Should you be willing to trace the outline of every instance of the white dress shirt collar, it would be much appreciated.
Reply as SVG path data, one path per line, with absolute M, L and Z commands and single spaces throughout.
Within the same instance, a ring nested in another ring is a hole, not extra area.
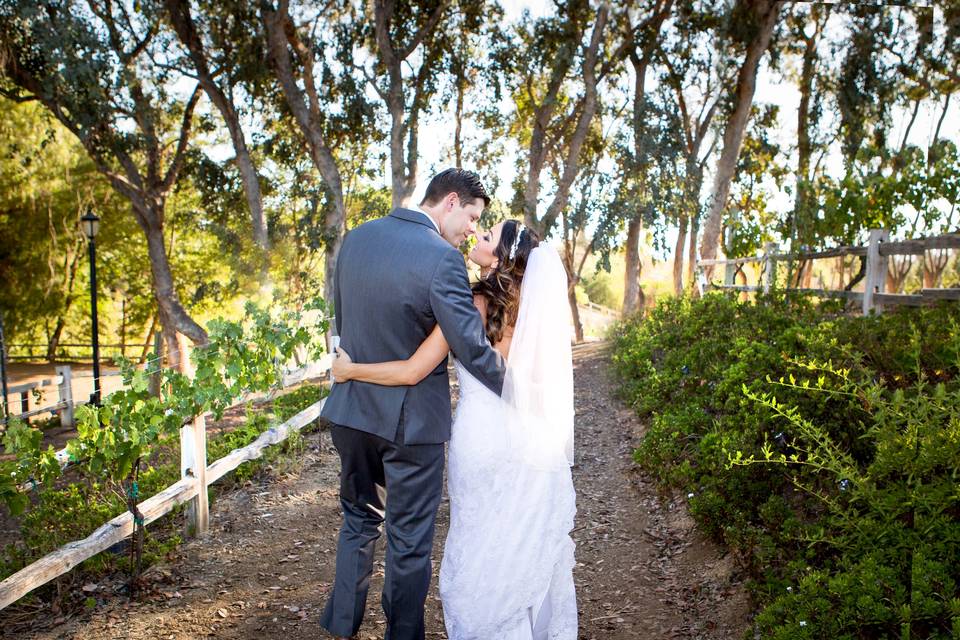
M 428 218 L 428 219 L 437 231 L 440 234 L 440 229 L 438 225 L 434 219 L 429 214 L 419 207 L 419 205 L 413 204 L 410 208 L 415 211 L 419 212 Z

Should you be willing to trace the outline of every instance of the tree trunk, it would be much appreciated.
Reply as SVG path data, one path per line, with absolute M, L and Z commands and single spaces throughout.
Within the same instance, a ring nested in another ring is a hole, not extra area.
M 943 109 L 939 118 L 927 152 L 927 166 L 930 167 L 937 161 L 937 150 L 940 133 L 945 117 L 949 109 L 950 101 L 952 94 L 948 93 L 945 98 Z
M 584 342 L 584 333 L 577 302 L 575 284 L 571 284 L 568 288 L 568 298 L 571 310 L 572 319 L 575 332 L 575 342 L 578 344 Z
M 645 84 L 646 72 L 655 50 L 656 38 L 649 41 L 641 52 L 636 50 L 637 40 L 633 41 L 634 50 L 630 51 L 629 56 L 634 72 L 632 123 L 633 129 L 634 156 L 638 163 L 638 179 L 642 187 L 649 164 L 647 160 L 649 154 L 645 155 L 643 140 L 646 133 L 645 102 Z M 640 283 L 642 265 L 639 249 L 640 235 L 643 223 L 642 214 L 639 208 L 629 222 L 625 256 L 626 264 L 623 312 L 624 316 L 643 310 L 645 299 Z M 671 9 L 674 0 L 670 0 L 662 5 L 658 3 L 656 12 L 644 23 L 652 32 L 657 32 Z
M 163 201 L 158 204 L 159 209 L 137 211 L 137 219 L 147 238 L 148 254 L 150 261 L 154 295 L 158 305 L 158 313 L 160 322 L 168 348 L 171 366 L 176 367 L 180 362 L 180 344 L 176 333 L 181 333 L 192 340 L 196 345 L 206 344 L 208 340 L 205 330 L 191 318 L 180 301 L 176 290 L 163 235 L 162 216 Z
M 431 15 L 405 45 L 397 46 L 390 33 L 395 7 L 393 0 L 373 0 L 374 37 L 380 60 L 387 71 L 388 85 L 386 93 L 381 93 L 391 119 L 391 130 L 390 134 L 392 201 L 393 208 L 406 205 L 416 186 L 418 161 L 417 144 L 417 121 L 422 107 L 420 97 L 425 78 L 419 78 L 415 85 L 416 94 L 409 110 L 406 105 L 403 82 L 402 64 L 417 48 L 422 42 L 434 32 L 447 6 L 447 2 L 439 2 Z M 424 55 L 418 77 L 422 76 L 432 62 L 436 62 L 436 55 Z
M 329 306 L 331 317 L 334 310 L 334 293 L 336 285 L 336 269 L 339 252 L 342 242 L 342 238 L 334 244 L 332 243 L 327 245 L 324 258 L 324 288 L 323 297 Z M 336 331 L 335 323 L 331 322 L 330 327 L 327 333 L 327 345 L 328 353 L 332 353 L 333 346 L 329 339 Z
M 901 292 L 907 276 L 913 264 L 913 256 L 892 256 L 889 261 L 886 278 L 887 293 L 897 294 Z
M 340 171 L 335 158 L 323 135 L 319 95 L 316 89 L 313 72 L 313 54 L 300 40 L 294 24 L 287 12 L 287 3 L 282 1 L 277 11 L 262 10 L 262 19 L 268 38 L 268 57 L 287 104 L 307 142 L 311 157 L 324 182 L 334 208 L 327 216 L 324 226 L 324 237 L 326 257 L 325 283 L 324 296 L 328 302 L 332 302 L 334 289 L 336 260 L 346 231 L 346 208 Z M 294 72 L 288 45 L 294 50 L 304 68 L 302 79 L 309 103 L 301 90 Z
M 576 236 L 574 231 L 573 241 L 568 237 L 564 237 L 564 250 L 561 260 L 565 270 L 568 282 L 568 301 L 570 305 L 572 322 L 575 330 L 576 342 L 579 343 L 583 341 L 583 330 L 576 298 L 576 286 L 580 279 L 579 275 L 579 271 L 576 266 L 576 255 L 575 240 Z
M 810 288 L 812 284 L 814 261 L 812 260 L 808 260 L 805 267 L 803 276 L 801 286 L 805 288 Z
M 674 291 L 676 296 L 682 296 L 683 292 L 683 273 L 684 251 L 687 235 L 688 219 L 686 215 L 682 215 L 679 222 L 678 235 L 674 251 L 673 274 Z
M 797 244 L 799 230 L 803 227 L 800 219 L 803 214 L 810 211 L 812 193 L 810 186 L 811 177 L 810 170 L 813 147 L 810 131 L 811 123 L 811 104 L 814 94 L 814 83 L 817 67 L 817 48 L 823 28 L 830 11 L 830 5 L 822 5 L 813 3 L 811 7 L 810 17 L 815 22 L 815 29 L 812 35 L 803 34 L 804 49 L 799 88 L 801 96 L 797 115 L 797 152 L 798 162 L 795 176 L 796 184 L 794 206 L 790 221 L 790 250 L 796 252 L 800 249 Z M 800 261 L 799 268 L 803 268 L 804 263 Z
M 812 276 L 814 260 L 799 259 L 790 262 L 796 264 L 795 271 L 790 282 L 789 286 L 804 288 L 809 288 L 812 280 Z
M 737 162 L 751 110 L 760 60 L 768 47 L 782 4 L 779 0 L 754 0 L 751 4 L 758 21 L 758 28 L 748 46 L 745 58 L 739 72 L 735 95 L 735 107 L 725 127 L 723 138 L 723 146 L 715 177 L 713 190 L 709 203 L 709 210 L 704 226 L 701 247 L 701 258 L 705 260 L 715 259 L 718 251 L 723 213 L 728 199 L 730 187 L 735 174 Z M 708 280 L 712 279 L 713 265 L 704 269 Z
M 699 217 L 695 215 L 691 218 L 690 227 L 690 236 L 688 246 L 688 255 L 687 270 L 688 286 L 691 296 L 698 297 L 699 293 L 696 276 L 697 254 L 697 241 L 699 230 Z
M 923 288 L 936 288 L 949 261 L 949 251 L 942 249 L 937 251 L 937 255 L 935 259 L 933 256 L 933 251 L 926 251 L 923 257 Z
M 642 266 L 639 254 L 639 239 L 642 226 L 642 222 L 638 213 L 629 223 L 626 244 L 625 260 L 626 264 L 624 297 L 622 310 L 624 316 L 631 315 L 640 308 L 639 300 L 641 295 L 641 291 L 639 278 Z
M 142 365 L 146 361 L 150 353 L 150 352 L 159 320 L 158 314 L 154 313 L 151 323 L 144 340 L 143 347 L 140 356 L 139 361 Z
M 270 249 L 258 173 L 249 152 L 234 103 L 216 83 L 210 71 L 202 41 L 197 31 L 191 15 L 189 0 L 165 0 L 172 24 L 180 40 L 187 49 L 201 86 L 221 115 L 227 127 L 235 153 L 235 160 L 242 178 L 246 199 L 250 210 L 254 242 L 264 250 Z
M 462 168 L 462 153 L 463 149 L 462 134 L 463 110 L 464 105 L 465 79 L 460 75 L 457 79 L 457 92 L 455 116 L 456 126 L 455 125 L 454 146 L 455 162 L 457 168 Z

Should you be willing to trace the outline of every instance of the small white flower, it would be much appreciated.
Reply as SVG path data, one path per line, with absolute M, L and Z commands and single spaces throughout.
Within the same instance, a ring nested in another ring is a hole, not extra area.
M 792 588 L 793 587 L 789 586 L 785 589 L 789 592 L 792 592 Z
M 692 492 L 690 493 L 688 493 L 687 497 L 690 498 L 694 497 L 695 494 Z
M 169 408 L 165 410 L 164 415 L 166 416 L 170 416 L 174 414 L 174 410 L 171 408 Z
M 799 622 L 799 626 L 804 627 L 807 625 L 807 622 L 803 620 L 802 620 L 800 621 Z

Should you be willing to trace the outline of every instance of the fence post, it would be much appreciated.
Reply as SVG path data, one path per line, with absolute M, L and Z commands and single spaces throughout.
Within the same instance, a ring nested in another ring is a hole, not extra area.
M 57 375 L 61 377 L 61 382 L 59 386 L 59 401 L 65 403 L 65 407 L 60 412 L 60 418 L 61 426 L 66 427 L 74 427 L 74 406 L 72 394 L 72 368 L 68 365 L 64 365 L 55 367 Z
M 200 536 L 209 529 L 209 510 L 206 471 L 207 466 L 206 447 L 206 430 L 205 419 L 202 414 L 180 428 L 181 455 L 181 478 L 192 477 L 197 483 L 198 494 L 186 503 L 186 535 L 191 536 Z M 181 353 L 181 370 L 188 376 L 193 377 L 193 369 L 190 360 L 190 349 L 184 344 Z
M 769 242 L 764 245 L 763 262 L 763 278 L 762 289 L 764 294 L 768 294 L 776 281 L 776 261 L 775 257 L 778 250 L 778 244 L 774 242 Z
M 862 311 L 863 315 L 868 315 L 872 312 L 882 313 L 884 305 L 875 301 L 875 294 L 884 292 L 889 257 L 880 255 L 880 244 L 889 240 L 889 230 L 873 229 L 869 231 L 869 239 L 867 251 L 867 259 Z

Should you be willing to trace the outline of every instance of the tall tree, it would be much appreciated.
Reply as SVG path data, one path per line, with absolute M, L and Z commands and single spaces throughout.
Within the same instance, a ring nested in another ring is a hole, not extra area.
M 194 110 L 202 92 L 198 84 L 185 97 L 177 96 L 160 75 L 148 75 L 169 43 L 163 41 L 154 6 L 139 5 L 138 12 L 109 2 L 88 1 L 85 5 L 78 2 L 12 2 L 0 8 L 0 42 L 4 75 L 17 87 L 17 99 L 39 101 L 80 140 L 92 160 L 117 192 L 129 200 L 134 217 L 146 236 L 154 291 L 170 357 L 178 364 L 180 352 L 178 332 L 201 344 L 207 341 L 206 332 L 189 314 L 179 299 L 164 240 L 165 204 L 179 177 L 192 132 Z
M 724 128 L 722 152 L 717 166 L 700 248 L 701 258 L 707 260 L 716 258 L 719 245 L 723 215 L 727 202 L 755 93 L 757 76 L 761 59 L 768 48 L 782 8 L 786 3 L 782 0 L 739 0 L 731 16 L 731 22 L 737 40 L 745 43 L 745 50 L 733 94 L 733 106 Z M 712 277 L 713 267 L 706 267 L 705 273 L 708 280 Z
M 260 0 L 260 13 L 266 44 L 266 55 L 282 95 L 283 101 L 305 143 L 311 159 L 322 179 L 326 198 L 323 229 L 324 267 L 324 295 L 333 300 L 336 262 L 347 227 L 347 207 L 338 149 L 347 154 L 356 149 L 358 140 L 362 153 L 365 140 L 369 140 L 374 130 L 372 108 L 363 95 L 362 83 L 354 77 L 354 49 L 362 36 L 360 27 L 349 3 L 342 7 L 332 6 L 305 15 L 301 26 L 291 17 L 289 0 L 276 3 Z
M 650 8 L 649 13 L 643 14 L 634 24 L 629 13 L 625 14 L 624 39 L 632 71 L 633 88 L 632 95 L 632 116 L 633 154 L 635 166 L 635 176 L 639 181 L 638 192 L 648 191 L 643 183 L 653 150 L 646 142 L 646 76 L 661 38 L 661 28 L 673 9 L 674 0 L 657 0 Z M 639 244 L 643 223 L 643 207 L 637 206 L 628 220 L 625 253 L 625 284 L 622 308 L 624 314 L 632 313 L 642 306 L 640 282 L 641 263 L 639 249 Z
M 517 108 L 512 132 L 526 146 L 524 175 L 518 176 L 515 207 L 523 216 L 525 224 L 545 238 L 550 234 L 562 211 L 567 205 L 571 187 L 580 169 L 580 154 L 598 106 L 597 83 L 610 67 L 597 69 L 610 10 L 604 3 L 595 13 L 584 0 L 570 0 L 558 4 L 558 14 L 524 22 L 516 27 L 515 41 L 509 42 L 500 53 L 499 60 Z M 561 167 L 553 197 L 541 216 L 539 211 L 544 172 L 552 161 Z M 571 75 L 582 80 L 582 92 L 577 98 L 570 95 Z
M 673 256 L 673 282 L 676 296 L 683 293 L 684 250 L 689 246 L 689 268 L 692 272 L 696 259 L 695 251 L 701 213 L 701 196 L 705 166 L 713 152 L 716 142 L 715 135 L 710 146 L 703 146 L 710 139 L 711 126 L 723 95 L 723 88 L 727 83 L 727 67 L 721 64 L 721 52 L 710 42 L 722 42 L 723 14 L 718 6 L 710 3 L 700 5 L 690 3 L 673 23 L 671 36 L 660 50 L 663 70 L 662 81 L 672 92 L 682 139 L 683 174 L 683 187 L 676 214 L 678 230 Z M 688 277 L 689 284 L 693 287 L 692 273 Z
M 800 99 L 797 111 L 796 167 L 793 209 L 788 216 L 786 224 L 786 235 L 792 251 L 809 244 L 811 239 L 807 235 L 813 231 L 812 220 L 816 217 L 817 199 L 815 192 L 815 175 L 820 169 L 820 161 L 814 163 L 814 154 L 826 146 L 818 137 L 818 124 L 822 118 L 827 83 L 819 51 L 833 6 L 822 3 L 812 3 L 795 11 L 787 19 L 790 32 L 788 48 L 800 58 L 800 71 L 796 78 Z M 803 286 L 809 287 L 812 270 L 812 261 L 803 261 L 796 268 L 790 263 L 790 279 Z
M 245 27 L 253 21 L 244 3 L 232 3 L 228 8 L 217 2 L 201 6 L 200 21 L 194 19 L 190 0 L 164 0 L 171 23 L 186 51 L 194 76 L 223 119 L 234 150 L 234 160 L 242 178 L 255 243 L 265 251 L 270 248 L 258 168 L 252 158 L 240 120 L 240 114 L 235 97 L 238 62 L 246 62 L 249 68 L 251 60 L 242 60 L 242 56 L 250 53 L 237 46 L 246 39 L 238 38 L 238 27 Z M 201 30 L 203 20 L 211 22 L 206 30 Z M 218 39 L 221 46 L 216 47 Z
M 376 59 L 373 71 L 363 66 L 369 82 L 384 103 L 390 120 L 390 167 L 393 207 L 405 205 L 417 186 L 419 159 L 419 136 L 422 119 L 431 109 L 431 103 L 440 87 L 441 77 L 447 69 L 457 73 L 466 73 L 464 66 L 456 63 L 458 49 L 469 35 L 480 32 L 488 15 L 495 16 L 497 12 L 487 0 L 427 0 L 416 2 L 408 0 L 370 0 L 372 6 L 369 42 Z M 408 75 L 404 73 L 404 67 L 411 69 Z

